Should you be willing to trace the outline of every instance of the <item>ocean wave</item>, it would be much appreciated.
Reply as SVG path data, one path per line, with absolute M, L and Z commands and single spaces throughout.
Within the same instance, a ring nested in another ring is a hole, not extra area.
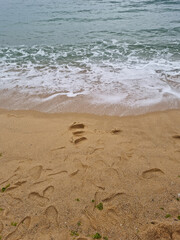
M 28 47 L 24 46 L 0 48 L 0 67 L 1 71 L 0 76 L 1 79 L 0 84 L 0 90 L 16 90 L 20 92 L 34 95 L 45 94 L 55 95 L 53 94 L 65 95 L 69 97 L 74 97 L 80 95 L 95 96 L 96 103 L 122 102 L 132 106 L 133 104 L 146 105 L 150 100 L 155 101 L 159 101 L 166 94 L 170 94 L 179 99 L 180 97 L 180 62 L 179 51 L 180 47 L 178 43 L 174 43 L 167 45 L 154 45 L 139 43 L 134 44 L 122 43 L 115 39 L 108 41 L 99 41 L 90 45 L 80 45 L 75 47 L 71 45 L 51 46 L 37 46 Z

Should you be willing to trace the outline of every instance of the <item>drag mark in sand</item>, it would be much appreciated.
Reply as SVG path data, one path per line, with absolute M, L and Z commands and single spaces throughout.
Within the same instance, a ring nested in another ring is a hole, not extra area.
M 69 173 L 65 170 L 60 171 L 55 173 L 48 174 L 48 176 L 52 176 L 57 175 L 64 173 Z
M 114 129 L 110 132 L 115 135 L 116 135 L 122 132 L 122 130 L 118 129 Z
M 124 192 L 119 192 L 117 193 L 113 193 L 109 196 L 105 198 L 101 201 L 106 202 L 107 202 L 111 201 L 118 196 L 125 194 Z
M 180 139 L 180 135 L 175 135 L 171 137 L 175 138 L 173 139 Z
M 60 147 L 56 148 L 50 150 L 52 151 L 56 151 L 61 150 L 67 148 L 64 146 Z

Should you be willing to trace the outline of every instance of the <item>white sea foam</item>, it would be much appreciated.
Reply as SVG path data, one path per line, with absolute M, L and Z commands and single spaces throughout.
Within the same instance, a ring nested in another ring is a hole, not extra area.
M 153 52 L 153 58 L 141 57 L 141 52 L 135 48 L 130 50 L 128 43 L 120 44 L 114 39 L 110 44 L 104 41 L 100 45 L 95 45 L 89 48 L 85 48 L 81 47 L 77 48 L 69 47 L 63 50 L 49 47 L 41 47 L 35 46 L 29 49 L 23 46 L 16 48 L 8 48 L 0 49 L 0 90 L 15 90 L 20 93 L 25 93 L 31 95 L 44 95 L 40 101 L 49 101 L 58 96 L 65 96 L 73 98 L 79 95 L 83 95 L 91 98 L 92 104 L 117 104 L 125 106 L 137 107 L 151 105 L 161 102 L 165 98 L 169 99 L 169 95 L 174 99 L 180 99 L 180 61 L 171 59 L 174 54 L 170 53 L 164 55 L 165 50 Z
M 1 78 L 0 89 L 16 89 L 21 92 L 27 92 L 31 94 L 50 94 L 60 92 L 65 95 L 72 97 L 83 94 L 88 95 L 98 95 L 102 94 L 102 96 L 106 95 L 109 97 L 103 100 L 106 102 L 119 103 L 128 99 L 127 103 L 131 101 L 136 101 L 140 102 L 141 99 L 150 99 L 154 100 L 161 97 L 165 92 L 172 94 L 180 99 L 180 76 L 175 72 L 171 72 L 172 65 L 168 66 L 164 63 L 158 63 L 152 62 L 143 66 L 139 65 L 134 67 L 118 66 L 117 64 L 108 66 L 106 64 L 102 65 L 94 64 L 88 64 L 87 69 L 82 69 L 78 67 L 68 66 L 58 66 L 54 69 L 49 67 L 37 68 L 31 64 L 25 66 L 21 69 L 14 66 L 13 64 L 5 66 L 1 72 Z M 176 64 L 172 67 L 176 69 Z M 109 96 L 113 96 L 110 99 Z

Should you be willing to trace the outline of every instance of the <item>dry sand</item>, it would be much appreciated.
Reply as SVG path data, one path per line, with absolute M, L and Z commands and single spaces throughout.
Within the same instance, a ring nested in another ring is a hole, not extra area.
M 48 114 L 26 111 L 12 111 L 0 110 L 0 188 L 6 187 L 0 193 L 0 235 L 2 240 L 29 240 L 33 239 L 40 240 L 62 240 L 75 239 L 84 240 L 91 239 L 97 233 L 109 240 L 129 240 L 133 239 L 152 240 L 157 239 L 161 240 L 180 239 L 180 202 L 180 169 L 180 111 L 176 110 L 148 114 L 140 116 L 126 117 L 121 118 L 117 117 L 98 116 L 85 114 Z M 101 211 L 96 207 L 99 203 L 104 207 Z

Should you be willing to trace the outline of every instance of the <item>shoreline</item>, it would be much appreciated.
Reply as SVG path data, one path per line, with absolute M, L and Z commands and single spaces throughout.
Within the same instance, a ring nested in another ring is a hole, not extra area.
M 55 118 L 55 119 L 63 117 L 68 118 L 74 117 L 80 119 L 87 118 L 101 120 L 104 118 L 105 120 L 109 120 L 111 119 L 116 120 L 127 119 L 129 120 L 134 118 L 134 119 L 150 117 L 161 115 L 178 114 L 179 116 L 180 109 L 170 109 L 157 111 L 147 112 L 139 114 L 125 115 L 120 116 L 118 115 L 98 114 L 94 113 L 82 112 L 47 112 L 31 109 L 12 109 L 0 108 L 0 116 L 3 115 L 9 115 L 13 117 L 13 116 L 18 118 L 20 116 L 36 118 Z
M 33 111 L 11 111 L 0 109 L 0 125 L 1 129 L 0 140 L 0 188 L 8 188 L 0 192 L 0 235 L 3 239 L 10 240 L 19 239 L 28 240 L 61 239 L 65 240 L 80 239 L 91 240 L 96 233 L 113 240 L 119 239 L 124 240 L 130 239 L 155 240 L 160 238 L 176 240 L 180 238 L 180 207 L 179 195 L 180 173 L 180 110 L 172 110 L 141 115 L 120 117 L 116 116 L 101 116 L 89 114 L 71 113 L 56 113 L 52 114 Z M 99 210 L 100 202 L 104 209 Z
M 11 91 L 0 91 L 0 108 L 10 110 L 33 110 L 42 112 L 53 113 L 64 113 L 68 112 L 75 113 L 86 113 L 99 115 L 120 116 L 124 116 L 141 115 L 150 112 L 166 111 L 174 109 L 180 109 L 180 100 L 174 96 L 168 95 L 161 99 L 161 101 L 155 102 L 149 102 L 143 105 L 134 102 L 130 104 L 125 101 L 119 102 L 112 102 L 107 98 L 107 102 L 103 102 L 106 100 L 96 98 L 96 96 L 81 95 L 74 97 L 70 97 L 63 95 L 58 95 L 59 93 L 48 95 L 43 94 L 41 95 L 29 95 L 29 93 L 20 93 L 16 91 Z
M 1 108 L 0 106 L 0 115 L 8 114 L 12 115 L 14 114 L 18 116 L 18 115 L 22 115 L 27 116 L 25 115 L 32 117 L 37 117 L 54 118 L 58 118 L 62 116 L 65 117 L 71 116 L 80 117 L 95 118 L 100 119 L 104 118 L 115 119 L 123 119 L 128 118 L 126 119 L 137 118 L 141 118 L 152 115 L 167 114 L 167 116 L 170 112 L 170 114 L 174 112 L 175 114 L 179 112 L 180 112 L 180 109 L 172 108 L 174 109 L 161 110 L 157 111 L 147 112 L 140 114 L 125 115 L 121 116 L 117 115 L 111 115 L 105 114 L 103 115 L 94 113 L 82 112 L 47 112 L 31 109 L 13 109 Z

